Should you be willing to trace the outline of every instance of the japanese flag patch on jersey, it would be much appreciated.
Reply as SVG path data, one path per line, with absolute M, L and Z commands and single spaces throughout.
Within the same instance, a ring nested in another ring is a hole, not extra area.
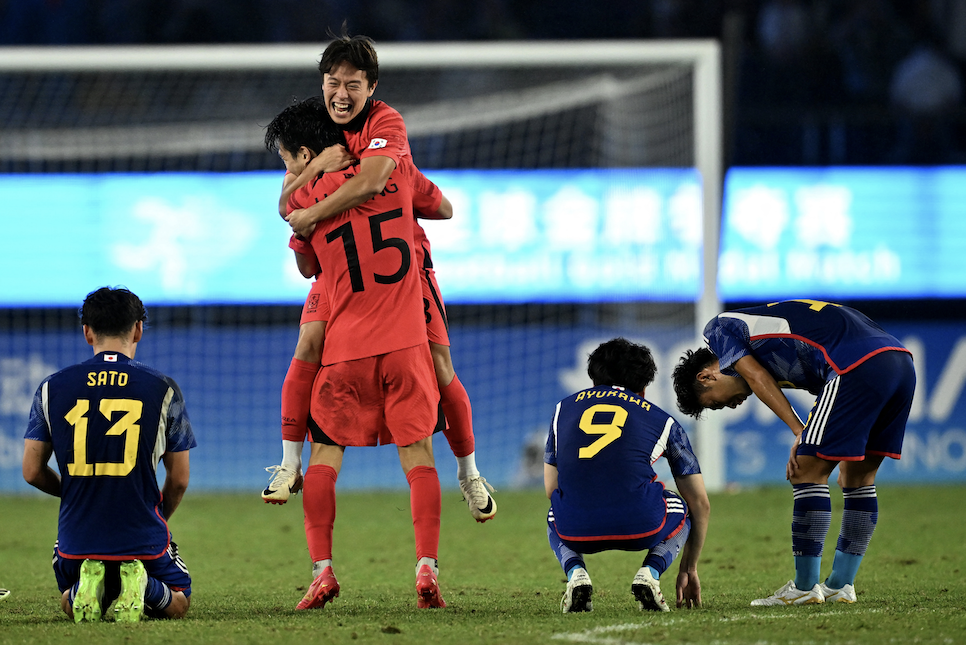
M 370 144 L 368 145 L 367 149 L 378 149 L 385 148 L 388 143 L 386 139 L 376 138 L 371 140 Z

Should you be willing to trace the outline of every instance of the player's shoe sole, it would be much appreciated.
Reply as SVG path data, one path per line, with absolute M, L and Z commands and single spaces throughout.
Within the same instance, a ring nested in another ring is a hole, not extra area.
M 797 588 L 793 581 L 790 581 L 772 595 L 766 598 L 753 600 L 750 606 L 793 606 L 802 605 L 821 604 L 825 602 L 825 597 L 821 590 L 819 585 L 815 584 L 810 590 L 801 590 Z
M 331 567 L 326 567 L 315 579 L 302 599 L 296 606 L 296 610 L 304 610 L 318 608 L 323 608 L 325 604 L 339 596 L 340 590 L 340 586 Z
M 96 622 L 102 618 L 102 602 L 104 590 L 105 567 L 103 562 L 95 560 L 86 560 L 81 564 L 79 585 L 73 601 L 73 615 L 75 623 Z
M 114 605 L 115 621 L 119 623 L 132 623 L 141 621 L 144 610 L 144 596 L 148 578 L 144 565 L 139 559 L 134 561 L 125 562 L 120 565 L 120 578 L 121 588 L 120 593 Z
M 419 567 L 416 576 L 417 608 L 445 608 L 446 604 L 441 595 L 438 584 L 437 577 L 429 565 L 424 564 Z
M 647 567 L 642 567 L 635 576 L 632 583 L 631 590 L 635 598 L 639 603 L 639 608 L 643 611 L 650 611 L 669 612 L 670 610 L 661 591 L 659 581 L 655 579 Z
M 275 504 L 285 504 L 291 495 L 297 494 L 302 488 L 303 484 L 303 476 L 300 470 L 295 470 L 278 466 L 266 467 L 266 471 L 273 473 L 272 478 L 266 488 L 262 491 L 261 496 L 266 503 Z
M 497 511 L 497 505 L 490 493 L 496 490 L 482 477 L 475 477 L 460 481 L 460 488 L 471 514 L 477 522 L 482 523 L 494 517 Z
M 568 583 L 561 601 L 561 609 L 563 613 L 591 612 L 593 608 L 592 600 L 593 588 L 591 580 L 586 570 L 582 568 L 578 568 L 574 572 Z

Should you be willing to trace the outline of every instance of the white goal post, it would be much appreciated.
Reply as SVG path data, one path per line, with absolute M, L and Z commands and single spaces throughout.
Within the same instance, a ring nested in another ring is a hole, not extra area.
M 702 180 L 703 262 L 700 297 L 695 303 L 695 340 L 700 339 L 703 324 L 721 311 L 717 287 L 719 225 L 723 183 L 722 80 L 720 44 L 713 40 L 641 41 L 576 41 L 457 43 L 376 43 L 384 80 L 398 70 L 451 68 L 545 70 L 575 65 L 623 70 L 677 64 L 689 67 L 692 127 L 687 165 L 697 169 Z M 125 74 L 172 72 L 274 72 L 303 70 L 317 79 L 316 67 L 323 45 L 286 45 L 138 46 L 80 47 L 0 47 L 0 74 L 115 72 Z M 91 123 L 0 129 L 0 160 L 28 163 L 77 155 L 92 158 L 110 155 L 183 154 L 192 142 L 202 141 L 206 149 L 263 151 L 262 130 L 247 119 L 220 118 L 209 122 L 128 122 L 118 125 Z M 539 89 L 507 88 L 518 100 L 509 101 L 499 86 L 472 99 L 472 110 L 467 110 L 466 99 L 456 98 L 411 106 L 404 112 L 411 137 L 466 127 L 467 117 L 478 125 L 497 125 L 526 117 L 535 104 L 548 100 L 573 108 L 610 98 L 620 98 L 621 92 L 653 81 L 620 79 L 591 86 L 563 79 Z M 709 491 L 721 490 L 725 484 L 725 447 L 721 422 L 706 418 L 695 425 L 694 438 Z M 398 108 L 398 104 L 383 94 L 381 79 L 379 96 Z M 461 107 L 459 118 L 453 117 L 456 100 Z M 625 162 L 610 160 L 614 166 Z

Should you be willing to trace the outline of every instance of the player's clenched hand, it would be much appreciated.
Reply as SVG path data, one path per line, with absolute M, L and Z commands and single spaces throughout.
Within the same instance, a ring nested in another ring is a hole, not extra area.
M 286 219 L 295 233 L 307 239 L 312 233 L 315 227 L 315 223 L 310 220 L 307 209 L 296 209 L 289 213 Z
M 700 582 L 696 571 L 679 571 L 676 582 L 676 604 L 677 608 L 699 608 L 701 605 L 701 595 Z
M 345 168 L 351 164 L 355 159 L 346 149 L 343 145 L 338 144 L 326 148 L 309 162 L 303 172 L 309 172 L 311 176 L 316 176 L 322 173 L 334 172 Z

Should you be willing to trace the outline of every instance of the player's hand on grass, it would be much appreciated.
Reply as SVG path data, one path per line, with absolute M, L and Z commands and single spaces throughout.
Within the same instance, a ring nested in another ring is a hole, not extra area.
M 339 144 L 324 149 L 321 153 L 312 158 L 303 171 L 303 173 L 309 173 L 309 177 L 317 176 L 322 173 L 326 173 L 335 172 L 343 169 L 350 165 L 355 159 L 346 149 L 343 145 Z
M 801 435 L 797 435 L 793 444 L 790 450 L 790 457 L 786 467 L 786 479 L 791 480 L 798 470 L 797 451 L 801 441 Z
M 701 605 L 701 593 L 699 577 L 695 571 L 679 571 L 676 581 L 676 608 L 699 608 Z
M 315 227 L 315 222 L 311 220 L 308 209 L 296 209 L 289 213 L 286 219 L 295 233 L 307 239 L 310 237 Z

